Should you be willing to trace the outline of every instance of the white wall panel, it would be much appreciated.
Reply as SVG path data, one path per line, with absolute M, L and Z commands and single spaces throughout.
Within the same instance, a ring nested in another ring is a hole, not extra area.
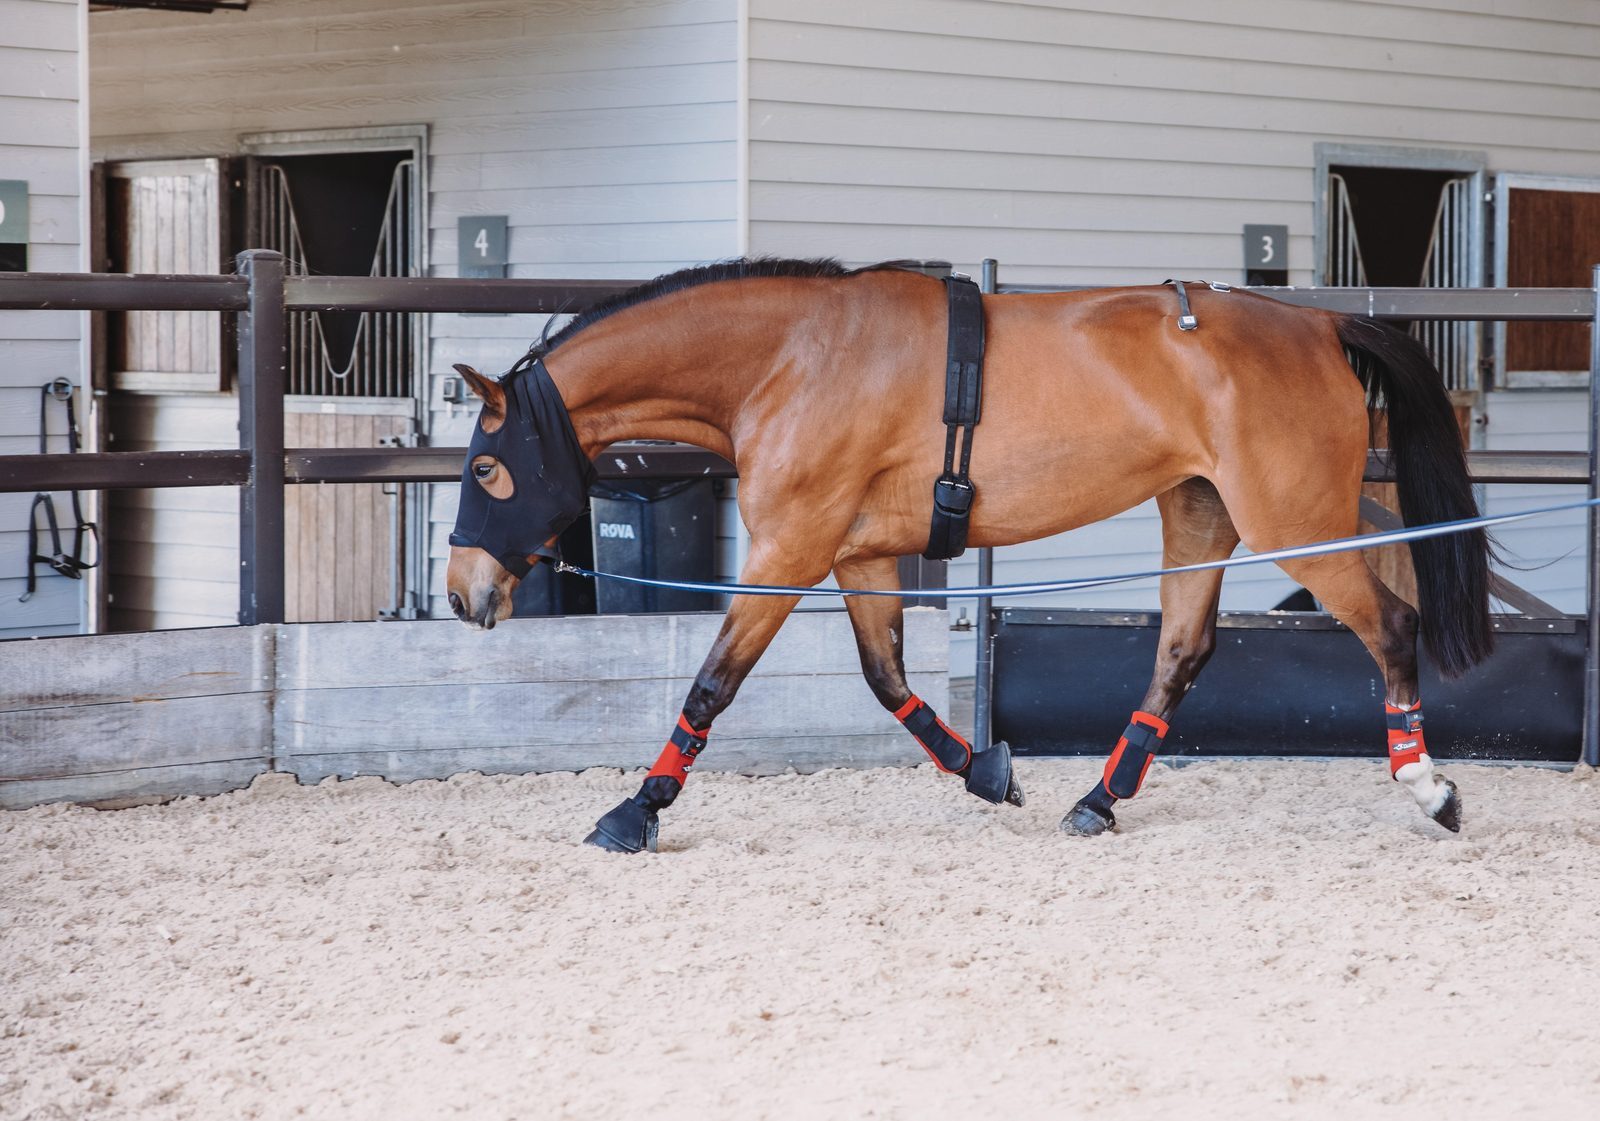
M 84 188 L 80 143 L 79 69 L 82 58 L 82 11 L 74 0 L 0 0 L 0 178 L 27 182 L 29 195 L 28 225 L 29 267 L 31 271 L 77 271 L 84 265 L 79 218 Z M 74 312 L 0 311 L 0 455 L 38 452 L 40 387 L 59 376 L 81 386 L 84 375 L 81 348 L 85 316 Z M 18 601 L 25 588 L 27 521 L 32 495 L 13 495 L 0 502 L 0 639 L 79 631 L 85 620 L 85 583 L 60 577 L 45 566 L 38 567 L 38 592 L 29 602 Z M 64 415 L 58 403 L 50 406 L 50 432 L 64 432 Z M 65 493 L 56 495 L 57 519 L 71 520 L 70 500 Z M 76 404 L 80 425 L 86 421 L 87 408 L 81 396 Z M 64 438 L 51 442 L 52 451 L 66 451 Z M 48 548 L 48 531 L 42 530 L 41 548 Z M 70 525 L 65 542 L 70 548 Z

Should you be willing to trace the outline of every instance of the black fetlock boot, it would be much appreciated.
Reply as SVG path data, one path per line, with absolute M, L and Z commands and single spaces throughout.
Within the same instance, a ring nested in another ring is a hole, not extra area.
M 1024 796 L 1014 777 L 1009 746 L 1001 742 L 982 752 L 974 753 L 967 741 L 937 717 L 936 713 L 917 696 L 913 695 L 894 715 L 913 736 L 941 771 L 964 778 L 968 792 L 993 804 L 1006 803 L 1023 806 Z
M 638 794 L 620 804 L 601 818 L 584 842 L 613 852 L 634 853 L 646 850 L 656 852 L 659 828 L 658 811 L 672 804 L 681 790 L 689 770 L 706 744 L 710 729 L 695 730 L 684 716 L 680 715 L 679 721 L 656 763 L 645 779 Z
M 1008 803 L 1021 807 L 1024 803 L 1024 795 L 1013 774 L 1012 759 L 1008 744 L 1003 741 L 992 744 L 989 749 L 973 753 L 966 774 L 966 788 L 968 792 L 992 804 Z
M 1117 800 L 1132 797 L 1141 787 L 1147 770 L 1169 729 L 1166 722 L 1149 713 L 1136 710 L 1129 724 L 1115 746 L 1106 764 L 1102 779 L 1090 793 L 1078 802 L 1059 824 L 1062 832 L 1075 836 L 1097 836 L 1115 827 L 1116 821 L 1111 808 Z
M 585 842 L 611 852 L 634 853 L 646 850 L 654 853 L 657 849 L 659 822 L 657 811 L 642 804 L 636 797 L 625 800 L 598 821 L 594 830 L 586 837 Z

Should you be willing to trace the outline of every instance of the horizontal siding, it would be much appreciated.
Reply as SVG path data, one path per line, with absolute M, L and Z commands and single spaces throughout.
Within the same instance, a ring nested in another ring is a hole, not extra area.
M 33 49 L 7 47 L 5 68 L 0 68 L 0 97 L 35 98 L 70 101 L 77 101 L 79 58 L 75 49 Z
M 75 620 L 82 598 L 82 584 L 41 570 L 36 592 L 33 598 L 25 602 L 20 599 L 27 587 L 20 566 L 8 567 L 5 575 L 0 578 L 0 639 L 23 638 L 79 632 L 79 624 L 75 621 L 61 623 L 61 619 Z
M 139 630 L 230 625 L 237 621 L 239 554 L 239 490 L 231 487 L 117 491 L 111 494 L 107 517 L 108 621 L 112 630 Z M 111 448 L 120 451 L 171 451 L 238 447 L 238 402 L 231 396 L 149 396 L 121 394 L 114 398 L 109 424 L 118 435 Z
M 735 77 L 732 62 L 686 66 L 681 68 L 643 66 L 588 75 L 563 73 L 508 82 L 466 84 L 461 80 L 440 82 L 397 100 L 393 82 L 350 86 L 333 80 L 322 88 L 303 89 L 272 83 L 255 84 L 247 81 L 219 85 L 209 111 L 239 119 L 257 118 L 280 119 L 287 114 L 304 114 L 309 127 L 341 128 L 369 126 L 375 117 L 395 117 L 397 108 L 410 108 L 404 118 L 430 121 L 455 117 L 498 116 L 509 102 L 528 100 L 557 111 L 653 106 L 662 103 L 698 104 L 716 101 L 731 87 Z M 153 89 L 136 86 L 125 93 L 159 94 L 167 100 L 150 103 L 152 115 L 127 107 L 126 102 L 95 109 L 95 126 L 104 125 L 108 133 L 181 131 L 188 123 L 188 114 L 173 105 L 186 103 L 190 88 L 181 83 L 156 82 Z M 0 98 L 0 112 L 8 99 Z
M 854 261 L 889 256 L 946 256 L 971 269 L 986 255 L 1001 260 L 1003 280 L 1100 284 L 1148 282 L 1177 272 L 1238 280 L 1241 226 L 1248 222 L 1288 224 L 1291 283 L 1311 279 L 1314 142 L 1335 141 L 1487 150 L 1492 164 L 1572 175 L 1597 173 L 1600 44 L 1591 14 L 1569 4 L 1519 6 L 1516 14 L 1333 0 L 1284 5 L 1266 0 L 1212 0 L 1175 9 L 1165 3 L 995 3 L 967 0 L 751 0 L 751 247 L 775 253 L 831 253 Z
M 4 27 L 6 48 L 75 52 L 77 48 L 78 20 L 76 0 L 0 0 L 0 27 Z
M 80 6 L 70 0 L 0 0 L 0 178 L 27 181 L 29 266 L 32 271 L 78 271 L 84 266 L 80 221 L 82 182 L 79 117 Z M 86 316 L 72 312 L 0 311 L 0 455 L 33 453 L 39 451 L 40 387 L 59 376 L 81 386 L 84 376 L 80 342 Z M 85 582 L 69 580 L 40 565 L 36 595 L 22 603 L 28 560 L 26 528 L 33 495 L 0 495 L 0 639 L 77 632 L 85 619 Z M 70 547 L 70 498 L 58 493 L 54 501 Z M 64 416 L 58 404 L 50 405 L 50 431 L 64 433 Z M 51 451 L 66 451 L 64 437 L 51 440 Z M 87 420 L 84 400 L 76 402 L 80 425 Z M 47 531 L 40 548 L 49 548 Z

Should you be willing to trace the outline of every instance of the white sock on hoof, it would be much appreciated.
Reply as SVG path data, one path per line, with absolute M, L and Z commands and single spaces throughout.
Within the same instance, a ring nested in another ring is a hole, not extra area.
M 1449 796 L 1449 788 L 1435 772 L 1429 756 L 1424 753 L 1415 760 L 1400 767 L 1394 774 L 1394 779 L 1408 788 L 1420 807 L 1431 817 L 1443 807 Z

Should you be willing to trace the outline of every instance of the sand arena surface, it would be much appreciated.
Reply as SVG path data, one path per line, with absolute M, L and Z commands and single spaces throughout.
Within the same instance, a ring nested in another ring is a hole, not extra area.
M 1457 838 L 1428 823 L 1377 763 L 1223 762 L 1154 770 L 1142 796 L 1122 809 L 1122 833 L 1088 841 L 1059 836 L 1055 822 L 1098 771 L 1093 761 L 1020 762 L 1028 807 L 985 808 L 928 767 L 754 779 L 699 774 L 664 822 L 662 853 L 623 858 L 576 845 L 594 818 L 636 787 L 637 775 L 469 776 L 396 788 L 372 778 L 305 789 L 275 775 L 238 794 L 110 813 L 58 806 L 0 815 L 0 1118 L 585 1118 L 1100 1118 L 1572 1118 L 1600 1116 L 1600 786 L 1590 773 L 1445 765 L 1466 795 L 1467 827 Z

